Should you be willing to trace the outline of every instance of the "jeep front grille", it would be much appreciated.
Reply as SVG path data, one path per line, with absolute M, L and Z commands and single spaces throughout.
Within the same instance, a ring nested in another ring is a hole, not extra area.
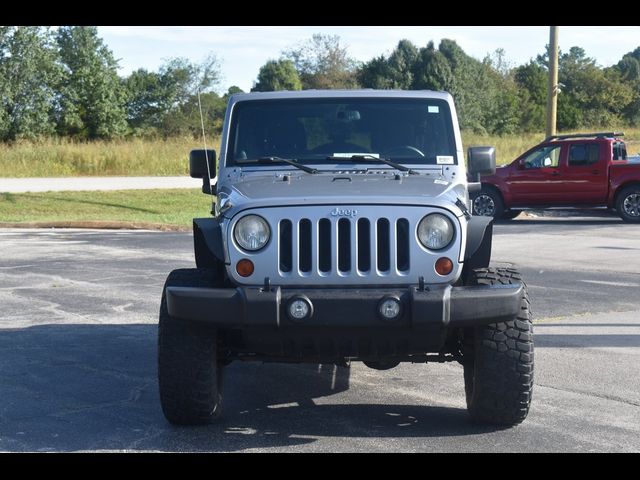
M 417 224 L 426 215 L 436 209 L 422 207 L 354 206 L 346 216 L 332 215 L 332 207 L 323 206 L 265 208 L 239 213 L 230 226 L 230 233 L 237 219 L 249 213 L 256 213 L 266 218 L 272 228 L 272 237 L 265 249 L 254 253 L 244 252 L 236 247 L 230 234 L 228 241 L 234 247 L 229 249 L 232 266 L 241 258 L 250 258 L 256 266 L 251 279 L 239 278 L 232 267 L 229 271 L 238 283 L 262 284 L 267 276 L 273 285 L 325 285 L 348 284 L 354 285 L 415 284 L 422 275 L 428 283 L 439 283 L 450 280 L 458 274 L 457 266 L 449 277 L 439 277 L 434 270 L 435 259 L 447 254 L 455 263 L 459 256 L 461 232 L 457 232 L 451 246 L 444 251 L 436 252 L 429 251 L 418 243 L 416 235 Z M 450 214 L 454 225 L 461 226 L 458 221 Z
M 285 274 L 298 270 L 303 274 L 310 274 L 314 269 L 314 262 L 320 274 L 328 274 L 334 269 L 342 275 L 357 271 L 361 275 L 370 275 L 373 267 L 381 274 L 388 274 L 392 268 L 403 274 L 410 271 L 409 220 L 405 218 L 393 219 L 379 218 L 373 223 L 367 218 L 354 219 L 350 218 L 330 219 L 324 218 L 314 222 L 306 217 L 295 222 L 289 219 L 282 219 L 279 224 L 279 271 Z

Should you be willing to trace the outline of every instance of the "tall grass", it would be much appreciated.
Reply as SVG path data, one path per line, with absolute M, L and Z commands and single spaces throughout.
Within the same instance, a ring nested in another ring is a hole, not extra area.
M 25 141 L 8 144 L 0 144 L 0 177 L 52 177 L 75 176 L 136 176 L 140 175 L 163 176 L 188 174 L 188 152 L 195 148 L 202 148 L 201 140 L 177 137 L 164 140 L 132 139 L 108 141 L 78 142 L 56 138 L 31 142 Z M 496 147 L 498 164 L 508 163 L 525 151 L 544 139 L 544 133 L 532 133 L 503 136 L 485 136 L 463 131 L 462 135 L 464 148 L 474 145 L 490 145 Z M 637 154 L 640 149 L 640 128 L 627 128 L 625 137 L 629 154 Z M 207 144 L 218 150 L 220 139 L 215 138 Z M 612 129 L 591 129 L 582 131 L 603 131 Z
M 189 138 L 172 138 L 164 140 L 131 139 L 123 140 L 84 142 L 76 142 L 65 139 L 55 138 L 31 142 L 24 141 L 11 144 L 0 144 L 0 177 L 52 177 L 75 176 L 120 176 L 153 175 L 160 176 L 188 174 L 188 154 L 191 149 L 203 147 L 200 141 Z M 219 140 L 215 139 L 209 143 L 217 147 Z

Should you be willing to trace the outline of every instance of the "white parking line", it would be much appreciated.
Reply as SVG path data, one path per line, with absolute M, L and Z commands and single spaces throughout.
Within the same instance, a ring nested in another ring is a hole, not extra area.
M 595 280 L 578 280 L 585 283 L 587 283 L 598 284 L 612 286 L 629 287 L 633 288 L 636 287 L 640 287 L 640 283 L 620 282 L 601 281 Z

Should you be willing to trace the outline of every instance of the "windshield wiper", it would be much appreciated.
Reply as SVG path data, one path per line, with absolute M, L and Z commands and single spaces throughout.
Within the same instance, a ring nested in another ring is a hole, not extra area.
M 352 162 L 365 161 L 374 161 L 388 165 L 401 171 L 406 172 L 409 174 L 418 174 L 418 172 L 410 168 L 398 163 L 394 162 L 387 158 L 373 155 L 365 154 L 360 154 L 358 155 L 352 155 L 348 157 L 334 156 L 330 156 L 325 159 L 328 160 L 348 160 Z
M 244 164 L 260 163 L 267 164 L 282 163 L 286 164 L 291 165 L 310 174 L 314 174 L 318 173 L 318 170 L 299 163 L 296 160 L 292 159 L 283 158 L 275 156 L 265 156 L 257 159 L 245 160 L 236 160 L 236 163 L 241 165 Z

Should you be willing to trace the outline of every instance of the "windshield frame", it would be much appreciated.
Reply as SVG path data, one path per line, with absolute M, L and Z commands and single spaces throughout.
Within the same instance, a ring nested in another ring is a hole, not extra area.
M 440 163 L 437 157 L 442 155 L 427 157 L 392 156 L 384 155 L 387 158 L 399 164 L 406 165 L 412 168 L 429 168 L 460 165 L 459 153 L 457 149 L 456 124 L 456 119 L 453 115 L 448 101 L 442 98 L 417 96 L 413 97 L 400 97 L 392 96 L 386 97 L 348 96 L 324 97 L 315 98 L 309 97 L 275 98 L 237 101 L 234 105 L 229 115 L 229 129 L 226 138 L 225 167 L 237 167 L 258 166 L 258 161 L 254 164 L 242 162 L 251 158 L 235 160 L 234 154 L 239 115 L 243 108 L 269 104 L 307 104 L 311 103 L 326 104 L 334 103 L 339 105 L 359 102 L 381 104 L 387 103 L 394 104 L 402 103 L 413 104 L 422 104 L 426 106 L 436 106 L 441 109 L 439 114 L 445 116 L 444 125 L 447 130 L 449 152 L 445 157 L 453 157 L 452 162 Z M 346 156 L 342 162 L 338 157 L 321 153 L 288 157 L 303 165 L 309 165 L 330 167 L 345 163 L 354 164 L 353 160 Z M 384 152 L 372 152 L 372 154 L 382 156 Z M 333 157 L 330 161 L 326 160 L 329 155 Z M 372 155 L 361 151 L 361 155 Z M 388 168 L 388 166 L 380 164 L 381 168 Z M 430 158 L 426 163 L 423 158 Z M 363 162 L 371 165 L 371 161 Z

